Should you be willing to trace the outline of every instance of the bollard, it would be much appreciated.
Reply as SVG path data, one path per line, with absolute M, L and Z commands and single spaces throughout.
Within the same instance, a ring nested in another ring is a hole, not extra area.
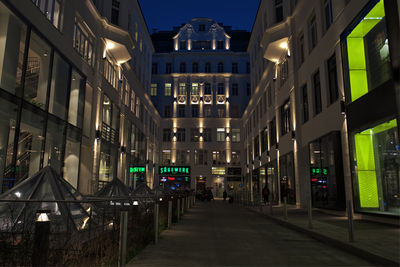
M 348 208 L 347 206 L 348 212 L 348 226 L 349 238 L 349 242 L 354 242 L 354 229 L 353 220 L 352 203 L 350 199 L 348 202 Z
M 128 212 L 126 211 L 121 211 L 120 214 L 120 226 L 119 245 L 119 255 L 118 266 L 123 267 L 121 266 L 125 266 L 126 262 L 126 254 L 127 234 L 127 230 Z
M 308 201 L 308 228 L 310 229 L 314 228 L 312 226 L 312 201 L 311 196 Z
M 172 224 L 172 201 L 168 201 L 168 218 L 167 222 L 168 224 L 168 228 L 170 228 Z
M 180 218 L 180 200 L 181 199 L 177 198 L 177 222 L 179 222 Z
M 50 225 L 50 221 L 47 215 L 51 211 L 38 211 L 37 214 L 40 214 L 35 222 L 35 227 L 34 240 L 32 256 L 32 266 L 47 266 L 48 253 L 49 245 Z
M 158 243 L 159 221 L 159 204 L 157 203 L 155 203 L 154 210 L 154 230 L 155 234 L 154 239 L 154 244 L 156 244 Z
M 285 195 L 284 200 L 284 219 L 287 220 L 288 219 L 287 208 L 287 198 Z

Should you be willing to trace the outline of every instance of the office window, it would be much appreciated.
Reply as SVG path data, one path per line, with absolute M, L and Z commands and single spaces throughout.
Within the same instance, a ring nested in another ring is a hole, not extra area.
M 309 118 L 309 112 L 308 97 L 308 93 L 307 84 L 305 84 L 302 88 L 302 100 L 303 118 L 303 123 L 307 122 Z
M 209 83 L 205 83 L 204 88 L 204 94 L 207 95 L 211 95 L 211 84 Z
M 162 152 L 162 156 L 161 161 L 163 164 L 170 165 L 171 163 L 171 150 L 163 150 Z
M 74 48 L 80 55 L 89 65 L 93 67 L 95 62 L 94 57 L 95 57 L 95 53 L 94 49 L 95 45 L 95 38 L 91 31 L 84 22 L 79 19 L 75 17 L 73 44 Z
M 277 23 L 282 21 L 283 19 L 283 7 L 282 0 L 275 0 L 275 15 L 276 21 Z
M 250 83 L 247 83 L 246 86 L 246 92 L 247 96 L 251 96 L 251 88 Z
M 192 83 L 192 86 L 191 95 L 199 95 L 199 84 L 197 83 Z
M 224 83 L 218 83 L 217 88 L 217 94 L 220 95 L 224 95 L 225 92 L 224 87 Z
M 158 72 L 158 64 L 156 63 L 152 63 L 152 74 L 157 74 Z
M 200 32 L 204 32 L 205 30 L 205 25 L 204 24 L 200 24 L 198 27 L 198 31 Z
M 316 18 L 315 14 L 313 14 L 309 21 L 309 26 L 308 24 L 309 32 L 309 52 L 311 52 L 317 44 L 318 39 L 317 28 Z
M 218 142 L 222 142 L 226 140 L 226 137 L 225 128 L 217 128 L 217 140 Z
M 210 128 L 204 128 L 203 131 L 202 136 L 203 134 L 203 141 L 206 142 L 211 142 L 212 140 L 212 129 Z
M 319 71 L 317 71 L 313 76 L 312 80 L 313 80 L 314 101 L 314 115 L 315 115 L 319 114 L 322 110 L 321 94 L 321 90 L 320 77 Z
M 179 95 L 186 95 L 186 84 L 184 83 L 179 83 Z
M 219 50 L 224 49 L 224 41 L 223 40 L 219 40 L 218 42 L 217 40 L 217 49 Z
M 210 105 L 204 105 L 204 116 L 207 117 L 212 117 L 212 106 Z
M 192 65 L 192 73 L 198 73 L 198 63 L 196 62 L 195 61 Z
M 329 28 L 333 22 L 333 11 L 332 0 L 324 0 L 324 7 L 325 25 L 325 31 L 329 29 Z
M 69 64 L 62 59 L 57 53 L 54 53 L 53 66 L 51 85 L 50 93 L 49 108 L 48 106 L 49 112 L 65 120 L 66 111 L 67 107 L 67 94 L 69 91 L 68 89 L 70 68 Z
M 304 41 L 304 33 L 301 33 L 299 37 L 299 60 L 300 66 L 302 65 L 305 59 L 305 55 L 304 50 L 305 52 Z
M 218 73 L 223 73 L 224 71 L 224 66 L 222 62 L 219 62 L 217 66 L 217 69 Z
M 328 71 L 329 93 L 329 104 L 333 103 L 334 102 L 338 99 L 338 90 L 337 73 L 336 58 L 334 54 L 332 57 L 328 59 L 327 63 Z
M 290 107 L 290 103 L 288 99 L 281 107 L 280 118 L 281 116 L 281 134 L 282 136 L 290 132 L 291 126 L 291 122 Z
M 240 137 L 240 129 L 238 128 L 233 128 L 231 132 L 232 139 L 231 137 L 232 142 L 240 142 L 241 138 Z
M 233 83 L 232 86 L 232 96 L 238 96 L 238 84 L 237 83 Z
M 182 62 L 180 64 L 180 73 L 186 73 L 186 63 Z
M 165 68 L 166 66 L 165 73 L 168 74 L 172 73 L 172 64 L 170 63 L 166 63 L 166 64 Z
M 207 150 L 203 150 L 202 149 L 198 150 L 195 150 L 194 153 L 194 164 L 197 165 L 207 165 Z
M 185 105 L 178 105 L 178 117 L 185 117 Z
M 196 118 L 199 117 L 199 105 L 192 105 L 192 117 Z
M 171 140 L 171 129 L 163 129 L 163 142 L 170 142 Z
M 233 64 L 232 62 L 232 73 L 238 73 L 238 63 L 234 62 Z
M 68 122 L 77 127 L 82 128 L 83 120 L 84 109 L 85 87 L 85 80 L 74 68 L 72 71 L 71 78 L 70 93 L 68 111 Z
M 56 28 L 60 29 L 62 26 L 61 27 L 62 15 L 62 7 L 63 1 L 61 0 L 47 0 L 49 1 L 41 0 L 32 0 L 32 1 L 41 11 L 46 17 Z
M 282 87 L 286 81 L 288 77 L 288 61 L 286 57 L 279 63 L 279 86 Z
M 114 25 L 119 25 L 119 14 L 120 2 L 117 0 L 112 0 L 112 6 L 111 19 L 111 23 L 116 24 Z
M 234 118 L 240 118 L 240 109 L 239 105 L 235 104 L 232 104 L 231 107 L 231 117 Z
M 168 118 L 171 117 L 171 105 L 165 105 L 164 108 L 164 117 Z
M 254 154 L 255 157 L 259 157 L 261 155 L 260 152 L 260 144 L 259 137 L 258 135 L 254 138 L 253 142 L 254 146 L 253 148 Z
M 205 65 L 205 73 L 211 73 L 211 63 L 210 62 L 206 62 Z
M 260 133 L 261 141 L 261 153 L 264 153 L 268 148 L 268 130 L 266 126 Z
M 151 86 L 151 93 L 150 91 L 151 94 L 149 95 L 153 96 L 157 96 L 157 84 L 156 83 L 152 83 Z
M 178 128 L 177 131 L 177 135 L 176 133 L 177 139 L 177 141 L 180 142 L 185 142 L 185 128 Z
M 217 113 L 219 118 L 221 118 L 225 117 L 225 106 L 218 105 L 220 106 L 217 107 Z
M 276 134 L 276 120 L 274 117 L 271 122 L 270 120 L 269 127 L 270 133 L 269 131 L 270 139 L 270 145 L 272 146 L 276 144 L 277 143 Z
M 171 96 L 172 87 L 171 83 L 165 83 L 165 96 Z
M 191 142 L 199 142 L 200 138 L 200 133 L 199 128 L 191 128 Z

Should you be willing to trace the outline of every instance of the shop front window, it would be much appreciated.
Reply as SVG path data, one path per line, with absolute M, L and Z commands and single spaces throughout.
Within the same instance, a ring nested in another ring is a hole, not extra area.
M 20 88 L 21 82 L 22 70 L 27 30 L 25 25 L 7 8 L 0 1 L 0 26 L 1 24 L 0 33 L 0 87 L 5 90 L 13 94 L 16 94 L 16 88 Z
M 283 202 L 285 196 L 287 199 L 287 203 L 294 204 L 296 204 L 296 192 L 295 188 L 294 165 L 294 157 L 293 152 L 292 152 L 280 157 L 279 165 L 280 169 L 280 181 L 281 201 Z
M 366 16 L 360 19 L 360 21 L 346 37 L 345 41 L 347 50 L 346 54 L 349 80 L 349 95 L 352 102 L 361 97 L 385 82 L 391 79 L 391 69 L 386 21 L 385 18 L 384 1 L 380 0 L 369 12 Z
M 399 140 L 398 135 L 397 120 L 395 119 L 354 134 L 353 139 L 353 179 L 355 199 L 355 206 L 357 211 L 376 213 L 383 213 L 395 215 L 399 215 L 400 209 L 400 171 Z
M 266 174 L 266 185 L 267 185 L 270 192 L 269 200 L 274 203 L 278 203 L 279 199 L 279 195 L 277 185 L 277 160 L 275 160 L 268 163 L 265 168 Z
M 75 126 L 81 128 L 83 121 L 83 116 L 85 89 L 85 79 L 73 69 L 71 77 L 71 87 L 69 103 L 68 118 L 68 122 Z

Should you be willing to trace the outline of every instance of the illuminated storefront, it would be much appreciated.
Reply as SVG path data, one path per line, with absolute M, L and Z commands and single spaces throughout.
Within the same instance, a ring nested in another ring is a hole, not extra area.
M 180 188 L 185 189 L 189 189 L 190 187 L 191 182 L 190 171 L 190 166 L 160 166 L 159 169 L 159 182 L 160 186 L 162 186 L 175 190 Z

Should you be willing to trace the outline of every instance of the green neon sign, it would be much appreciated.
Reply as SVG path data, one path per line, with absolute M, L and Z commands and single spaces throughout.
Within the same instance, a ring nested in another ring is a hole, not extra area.
M 145 167 L 130 167 L 130 173 L 141 173 L 145 172 Z
M 328 169 L 326 168 L 318 168 L 312 167 L 311 170 L 311 175 L 328 175 Z
M 183 175 L 189 175 L 190 173 L 190 167 L 186 166 L 160 166 L 159 169 L 159 174 L 166 174 Z

